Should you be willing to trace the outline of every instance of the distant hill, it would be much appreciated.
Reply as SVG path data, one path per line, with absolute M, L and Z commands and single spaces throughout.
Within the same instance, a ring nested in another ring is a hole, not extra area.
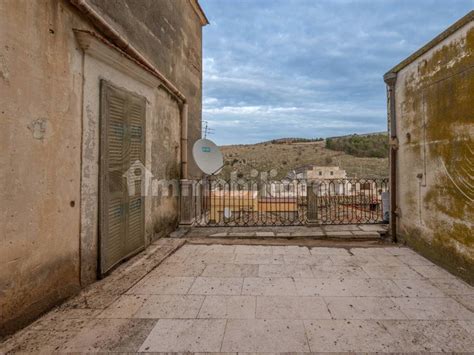
M 387 158 L 389 149 L 387 133 L 378 133 L 374 134 L 357 135 L 357 134 L 347 136 L 328 138 L 326 140 L 326 148 L 337 151 L 341 151 L 357 157 L 366 157 Z
M 377 178 L 388 177 L 388 150 L 387 135 L 382 133 L 358 135 L 311 140 L 299 138 L 285 138 L 249 145 L 230 145 L 221 147 L 226 165 L 220 175 L 225 178 L 229 178 L 232 171 L 236 171 L 239 177 L 248 177 L 252 169 L 262 172 L 268 172 L 274 168 L 277 173 L 276 179 L 282 179 L 291 171 L 304 165 L 313 164 L 324 166 L 339 166 L 347 172 L 349 177 L 356 177 Z M 327 146 L 327 142 L 330 142 L 331 150 Z M 349 149 L 354 154 L 348 154 Z M 365 147 L 367 147 L 367 152 L 364 152 Z M 370 156 L 359 156 L 365 154 Z

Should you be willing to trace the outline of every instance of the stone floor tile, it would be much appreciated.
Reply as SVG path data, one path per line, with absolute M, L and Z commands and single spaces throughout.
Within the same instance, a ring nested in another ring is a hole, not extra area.
M 272 249 L 273 254 L 276 255 L 280 254 L 285 255 L 303 256 L 307 256 L 311 255 L 308 247 L 292 246 L 273 246 Z
M 236 245 L 185 244 L 147 275 L 146 271 L 154 268 L 158 262 L 128 277 L 125 284 L 116 288 L 113 280 L 120 280 L 121 268 L 99 283 L 106 293 L 84 292 L 0 344 L 0 352 L 91 352 L 182 351 L 210 352 L 231 351 L 309 351 L 306 335 L 313 351 L 441 352 L 445 351 L 468 352 L 474 348 L 474 295 L 472 287 L 407 248 L 394 247 L 378 248 L 303 248 L 292 246 L 240 246 L 238 254 Z M 230 325 L 230 332 L 225 332 L 227 321 Z M 126 290 L 143 276 L 130 290 Z M 222 347 L 225 333 L 226 347 Z M 303 321 L 307 327 L 305 336 Z
M 45 354 L 49 354 L 61 352 L 66 342 L 71 340 L 77 335 L 78 331 L 50 331 L 52 330 L 42 331 L 27 330 L 8 339 L 2 343 L 0 341 L 0 354 L 6 354 L 13 353 L 11 354 L 24 353 Z
M 389 352 L 394 351 L 393 343 L 393 339 L 384 327 L 378 321 L 370 320 L 330 320 L 310 321 L 306 320 L 304 323 L 311 351 L 318 352 Z
M 216 244 L 212 245 L 207 245 L 208 249 L 210 253 L 217 253 L 221 254 L 230 253 L 235 253 L 235 245 L 229 245 Z
M 348 251 L 346 249 L 342 248 L 338 248 L 320 247 L 312 247 L 314 248 L 310 248 L 310 253 L 313 255 L 329 255 L 331 256 L 336 255 L 345 256 L 349 255 Z
M 235 258 L 234 263 L 239 264 L 283 264 L 284 262 L 283 255 L 258 254 L 236 254 Z
M 310 266 L 306 265 L 299 265 L 277 264 L 267 264 L 263 265 L 259 265 L 259 270 L 258 277 L 285 277 L 308 278 L 312 278 L 313 274 Z
M 150 273 L 150 277 L 157 276 L 166 276 L 170 277 L 179 276 L 184 276 L 193 277 L 200 276 L 207 264 L 200 262 L 189 262 L 187 258 L 187 260 L 183 262 L 170 262 L 164 263 Z
M 375 238 L 380 238 L 380 233 L 375 231 L 351 231 L 351 234 L 354 236 L 358 237 Z
M 347 280 L 337 279 L 303 279 L 295 278 L 295 285 L 297 292 L 297 296 L 351 296 L 352 294 L 349 286 Z
M 204 296 L 178 295 L 151 295 L 141 307 L 137 311 L 132 318 L 146 318 L 150 319 L 167 318 L 196 318 L 197 315 L 204 300 Z
M 418 256 L 418 254 L 411 249 L 407 247 L 394 246 L 390 247 L 382 248 L 390 254 L 396 256 Z
M 256 296 L 206 296 L 206 297 L 199 313 L 198 318 L 210 318 L 233 319 L 255 319 Z
M 286 320 L 262 320 L 228 320 L 221 350 L 227 352 L 308 352 L 309 348 L 306 338 L 304 326 L 302 321 Z
M 210 237 L 227 237 L 228 235 L 228 233 L 226 232 L 223 232 L 219 233 L 215 233 L 210 235 Z
M 334 265 L 339 266 L 361 266 L 367 264 L 378 264 L 378 262 L 374 257 L 369 255 L 361 256 L 356 256 L 347 254 L 345 255 L 330 255 L 329 257 Z
M 58 308 L 46 314 L 31 324 L 28 328 L 29 330 L 40 331 L 50 331 L 55 332 L 68 331 L 81 328 L 83 326 L 88 322 L 96 317 L 102 311 L 95 309 L 64 309 Z
M 422 277 L 421 275 L 407 266 L 397 266 L 383 265 L 368 264 L 361 266 L 364 270 L 371 278 L 378 279 L 421 279 Z
M 196 295 L 240 295 L 242 288 L 243 278 L 230 278 L 208 277 L 197 277 L 194 283 L 188 293 Z
M 401 290 L 392 280 L 382 279 L 346 279 L 345 282 L 346 286 L 350 291 L 353 296 L 368 297 L 400 297 L 405 295 Z
M 170 258 L 173 258 L 177 256 L 181 257 L 181 256 L 185 257 L 199 253 L 204 252 L 208 250 L 205 245 L 189 244 L 185 244 L 170 256 Z
M 235 249 L 235 253 L 238 254 L 266 254 L 271 255 L 272 253 L 272 247 L 270 246 L 249 245 L 237 245 Z
M 425 258 L 417 254 L 413 254 L 415 255 L 403 255 L 397 256 L 398 260 L 403 263 L 410 266 L 431 266 L 435 265 L 432 262 Z
M 245 278 L 244 281 L 242 291 L 242 295 L 248 295 L 271 296 L 296 296 L 296 291 L 294 283 L 292 278 Z
M 435 287 L 432 283 L 427 280 L 421 279 L 398 279 L 393 281 L 402 291 L 407 297 L 446 297 L 446 294 L 442 292 L 439 288 Z
M 274 232 L 256 232 L 256 237 L 273 237 L 275 236 Z
M 445 278 L 435 279 L 437 278 L 430 279 L 431 283 L 438 288 L 448 295 L 474 295 L 474 287 L 473 287 L 461 280 L 453 277 L 454 278 Z
M 188 260 L 190 259 L 194 262 L 209 264 L 218 264 L 233 263 L 235 257 L 235 253 L 207 253 L 203 254 L 199 254 L 195 256 L 188 258 Z
M 379 224 L 361 224 L 363 225 L 358 225 L 356 226 L 362 230 L 367 231 L 369 231 L 385 232 L 388 230 L 388 226 L 387 224 L 383 225 Z
M 258 277 L 258 270 L 259 266 L 255 264 L 208 264 L 204 270 L 201 276 L 206 277 Z
M 319 265 L 317 266 L 334 265 L 329 255 L 283 255 L 284 263 L 290 265 Z
M 397 351 L 410 352 L 416 351 L 431 352 L 471 352 L 474 347 L 474 339 L 464 327 L 457 321 L 438 321 L 390 320 L 379 321 L 387 330 L 391 335 L 397 345 Z
M 193 257 L 197 255 L 210 254 L 233 254 L 235 250 L 235 246 L 233 245 L 213 244 L 209 245 L 205 244 L 186 244 L 181 247 L 178 251 L 171 255 L 171 259 L 176 255 L 182 250 L 185 255 Z
M 194 277 L 154 277 L 152 278 L 144 278 L 128 291 L 127 294 L 141 294 L 145 295 L 158 294 L 186 294 L 193 283 L 195 279 Z
M 238 238 L 243 237 L 255 237 L 256 235 L 256 233 L 249 230 L 246 232 L 232 232 L 228 233 L 229 238 L 230 237 L 234 237 Z
M 434 265 L 415 265 L 409 266 L 413 269 L 419 273 L 423 276 L 427 278 L 455 278 L 454 276 L 447 271 L 433 264 Z
M 466 321 L 460 320 L 462 321 L 457 321 L 470 335 L 473 340 L 474 338 L 474 321 Z
M 351 248 L 350 251 L 353 255 L 360 256 L 376 256 L 387 255 L 391 255 L 385 248 L 373 247 L 369 247 L 365 248 Z
M 399 257 L 392 255 L 374 255 L 371 257 L 375 260 L 374 264 L 377 264 L 385 266 L 407 266 L 400 259 Z
M 474 295 L 453 295 L 451 297 L 466 308 L 470 310 L 472 312 L 474 312 Z
M 312 319 L 332 319 L 325 302 L 322 297 L 305 297 L 283 296 L 271 296 L 273 297 L 257 296 L 256 318 L 263 319 L 291 319 L 295 320 Z
M 160 319 L 150 333 L 139 349 L 140 352 L 219 352 L 226 324 L 226 320 L 222 319 L 195 319 L 191 320 L 177 319 Z
M 68 352 L 136 352 L 155 325 L 156 320 L 148 319 L 96 319 L 74 337 L 68 341 L 62 346 L 61 351 Z
M 356 266 L 334 266 L 328 265 L 330 266 L 311 266 L 315 278 L 369 278 L 368 274 L 360 267 Z
M 163 261 L 160 265 L 160 266 L 165 265 L 169 263 L 185 263 L 193 256 L 197 254 L 178 254 L 176 253 L 174 254 Z
M 172 257 L 176 260 L 186 260 L 188 256 L 193 255 L 194 252 L 189 249 L 185 249 L 187 245 L 183 245 L 181 248 L 176 251 L 164 261 L 162 262 L 165 262 L 172 259 L 170 258 Z
M 324 297 L 331 314 L 334 319 L 350 319 L 369 320 L 392 319 L 406 319 L 407 317 L 401 312 L 399 307 L 389 298 L 385 297 Z
M 361 231 L 361 230 L 358 225 L 327 225 L 323 226 L 323 228 L 325 231 L 329 231 L 333 232 L 334 231 L 338 232 L 343 231 Z
M 131 318 L 146 301 L 149 296 L 147 295 L 123 295 L 103 311 L 99 314 L 97 318 Z
M 325 233 L 327 237 L 348 238 L 353 238 L 354 236 L 351 231 L 328 231 Z
M 393 302 L 399 306 L 402 311 L 409 319 L 424 320 L 474 320 L 474 313 L 470 311 L 451 298 L 422 298 L 392 298 Z
M 325 236 L 325 232 L 321 230 L 312 230 L 308 231 L 297 231 L 291 232 L 291 236 L 294 237 L 314 238 L 323 237 Z

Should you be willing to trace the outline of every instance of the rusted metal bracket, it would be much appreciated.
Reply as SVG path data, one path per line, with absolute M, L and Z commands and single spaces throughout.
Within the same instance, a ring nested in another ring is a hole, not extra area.
M 399 149 L 399 142 L 397 137 L 391 137 L 389 143 L 389 144 L 392 149 L 397 150 Z

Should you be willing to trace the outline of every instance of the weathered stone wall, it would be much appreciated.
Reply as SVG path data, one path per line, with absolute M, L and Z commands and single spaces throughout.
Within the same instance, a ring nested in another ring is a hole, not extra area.
M 189 106 L 189 138 L 188 147 L 189 173 L 191 177 L 199 177 L 201 173 L 196 166 L 192 157 L 192 147 L 195 141 L 201 137 L 202 81 L 202 27 L 198 16 L 193 9 L 188 0 L 113 0 L 88 0 L 90 4 L 96 8 L 99 13 L 111 23 L 142 53 L 186 96 Z
M 474 284 L 474 23 L 472 20 L 398 72 L 395 95 L 397 122 L 397 134 L 399 141 L 397 172 L 397 195 L 399 210 L 399 229 L 400 237 L 416 250 L 469 282 Z
M 158 88 L 158 80 L 152 76 L 150 82 L 145 83 L 139 80 L 132 70 L 126 70 L 113 66 L 105 59 L 99 59 L 86 50 L 83 61 L 84 84 L 83 119 L 82 179 L 81 184 L 82 193 L 81 212 L 81 283 L 85 285 L 95 281 L 97 273 L 97 267 L 99 244 L 99 192 L 100 100 L 100 81 L 105 80 L 114 85 L 140 96 L 146 98 L 147 106 L 146 112 L 145 163 L 146 168 L 152 173 L 154 181 L 167 180 L 179 181 L 180 175 L 180 112 L 178 104 L 162 87 Z M 164 196 L 160 190 L 154 191 L 150 189 L 145 196 L 145 222 L 146 244 L 150 243 L 156 237 L 165 235 L 176 228 L 178 221 L 178 196 Z M 130 65 L 135 67 L 134 63 L 124 59 Z
M 147 98 L 146 139 L 146 164 L 156 179 L 174 180 L 180 178 L 180 117 L 178 103 L 161 88 L 145 85 L 131 75 L 85 54 L 75 37 L 73 29 L 97 31 L 79 11 L 66 0 L 5 0 L 0 2 L 0 148 L 1 180 L 0 191 L 1 210 L 0 223 L 0 334 L 16 329 L 67 297 L 78 292 L 81 287 L 95 280 L 97 273 L 98 247 L 99 83 L 104 78 L 117 85 Z M 187 1 L 129 1 L 125 4 L 118 1 L 104 2 L 102 10 L 110 11 L 124 23 L 114 22 L 120 32 L 128 34 L 133 44 L 159 66 L 160 70 L 189 97 L 191 133 L 195 139 L 200 132 L 201 88 L 201 28 L 199 19 Z M 164 235 L 176 227 L 178 220 L 178 201 L 177 196 L 147 196 L 145 203 L 145 224 L 147 244 L 158 234 Z M 140 14 L 156 33 L 156 37 L 136 18 Z
M 83 21 L 73 13 L 69 5 L 60 0 L 40 1 L 18 0 L 0 1 L 0 114 L 0 196 L 1 206 L 0 233 L 1 237 L 0 256 L 0 332 L 20 326 L 51 305 L 79 290 L 79 244 L 81 153 L 81 94 L 82 90 L 81 51 L 76 48 L 72 27 L 88 27 Z

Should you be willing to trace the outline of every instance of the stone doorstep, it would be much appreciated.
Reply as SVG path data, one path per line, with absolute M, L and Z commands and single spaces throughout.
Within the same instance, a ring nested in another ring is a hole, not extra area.
M 369 237 L 380 237 L 380 233 L 379 232 L 371 231 L 352 231 L 352 233 L 354 236 Z
M 329 231 L 325 232 L 319 231 L 309 232 L 311 231 L 293 232 L 289 232 L 285 233 L 281 232 L 255 232 L 249 231 L 248 233 L 242 232 L 223 232 L 211 234 L 207 237 L 214 238 L 221 238 L 225 237 L 238 238 L 294 238 L 302 237 L 307 238 L 322 238 L 326 237 L 333 238 L 380 238 L 380 233 L 376 232 L 360 231 Z
M 386 230 L 386 228 L 376 225 L 319 225 L 317 226 L 284 226 L 276 227 L 268 226 L 264 227 L 260 226 L 250 227 L 223 227 L 222 229 L 214 228 L 191 228 L 185 232 L 179 231 L 172 233 L 171 237 L 184 238 L 204 237 L 211 238 L 234 238 L 238 239 L 283 238 L 316 238 L 323 239 L 327 238 L 356 239 L 379 239 Z
M 164 260 L 185 243 L 184 239 L 175 239 L 161 238 L 154 242 L 146 249 L 115 269 L 110 275 L 86 287 L 78 294 L 59 306 L 60 309 L 69 309 L 73 308 L 86 309 L 104 309 L 107 307 L 156 267 Z

